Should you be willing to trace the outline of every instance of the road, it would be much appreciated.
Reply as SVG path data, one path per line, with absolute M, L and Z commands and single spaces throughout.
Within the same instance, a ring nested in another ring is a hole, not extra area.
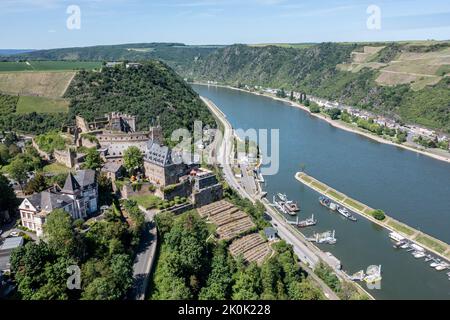
M 129 294 L 129 299 L 134 300 L 144 300 L 145 298 L 156 253 L 157 243 L 157 230 L 154 221 L 154 211 L 147 211 L 144 207 L 140 207 L 141 211 L 145 214 L 146 227 L 141 239 L 133 267 L 133 275 L 134 283 Z
M 204 102 L 218 119 L 223 123 L 224 127 L 223 142 L 218 144 L 217 160 L 221 165 L 223 169 L 224 178 L 231 187 L 239 193 L 241 197 L 246 198 L 255 203 L 255 198 L 250 195 L 245 189 L 241 187 L 235 177 L 230 165 L 233 144 L 232 141 L 233 131 L 231 125 L 226 121 L 226 117 L 217 107 L 214 103 L 207 99 L 201 97 Z M 278 229 L 278 235 L 288 243 L 293 245 L 294 251 L 300 260 L 313 267 L 321 260 L 316 251 L 318 250 L 311 246 L 302 236 L 299 232 L 293 232 L 293 227 L 286 222 L 284 218 L 271 207 L 266 200 L 261 200 L 265 206 L 268 214 L 272 219 L 272 224 Z M 315 274 L 312 278 L 316 281 L 323 290 L 324 294 L 331 300 L 339 300 L 336 294 L 320 279 Z M 312 270 L 308 268 L 306 270 L 309 274 L 314 274 Z M 323 252 L 321 258 L 327 259 Z

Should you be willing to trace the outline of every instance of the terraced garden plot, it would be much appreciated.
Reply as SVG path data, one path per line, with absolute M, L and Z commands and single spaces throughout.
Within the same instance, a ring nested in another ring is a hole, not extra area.
M 263 263 L 267 256 L 269 256 L 272 252 L 268 243 L 263 243 L 253 248 L 252 249 L 245 252 L 244 255 L 244 259 L 249 262 L 255 262 L 260 265 Z
M 230 240 L 238 236 L 243 233 L 248 231 L 256 226 L 253 222 L 250 217 L 247 216 L 247 217 L 240 219 L 224 225 L 218 228 L 217 231 L 220 240 Z
M 242 219 L 243 218 L 248 216 L 245 212 L 240 211 L 233 207 L 232 212 L 225 213 L 210 217 L 208 220 L 220 227 L 236 220 Z
M 265 243 L 265 241 L 260 234 L 256 233 L 255 233 L 248 235 L 236 240 L 232 242 L 229 248 L 230 253 L 235 257 L 241 254 L 243 254 L 247 251 L 261 244 Z
M 199 215 L 203 218 L 213 215 L 230 208 L 234 206 L 224 200 L 221 201 L 213 203 L 202 207 L 198 209 L 198 211 Z

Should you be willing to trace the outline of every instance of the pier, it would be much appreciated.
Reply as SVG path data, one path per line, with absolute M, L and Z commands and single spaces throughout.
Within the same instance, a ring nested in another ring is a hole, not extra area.
M 303 184 L 319 193 L 329 198 L 338 204 L 345 207 L 390 231 L 396 232 L 400 234 L 410 241 L 423 247 L 428 251 L 437 255 L 445 260 L 450 261 L 450 246 L 446 243 L 411 227 L 393 218 L 386 215 L 385 219 L 381 221 L 376 219 L 372 215 L 374 209 L 336 190 L 303 172 L 298 172 L 295 176 L 296 179 Z

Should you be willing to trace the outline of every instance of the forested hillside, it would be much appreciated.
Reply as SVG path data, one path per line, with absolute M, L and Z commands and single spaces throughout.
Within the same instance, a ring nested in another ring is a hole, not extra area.
M 243 45 L 236 45 L 220 49 L 205 58 L 198 59 L 179 71 L 183 76 L 202 81 L 211 80 L 233 85 L 245 84 L 294 90 L 370 110 L 378 113 L 400 118 L 404 121 L 416 123 L 450 132 L 450 86 L 448 57 L 449 43 L 443 43 L 431 45 L 413 45 L 393 43 L 379 44 L 371 47 L 367 45 L 324 43 L 301 49 L 277 46 L 254 47 Z
M 171 68 L 159 61 L 147 61 L 139 68 L 132 68 L 128 69 L 124 66 L 119 66 L 112 68 L 103 68 L 102 72 L 94 71 L 80 71 L 74 78 L 65 94 L 65 98 L 70 100 L 69 113 L 39 113 L 35 112 L 23 114 L 17 112 L 18 97 L 0 95 L 0 130 L 8 131 L 13 130 L 26 133 L 39 134 L 55 129 L 59 130 L 63 125 L 74 123 L 75 115 L 80 115 L 89 120 L 100 117 L 109 112 L 116 111 L 132 114 L 138 116 L 138 121 L 137 125 L 139 130 L 147 130 L 152 123 L 159 117 L 166 138 L 170 137 L 171 132 L 178 128 L 193 128 L 194 120 L 200 120 L 206 125 L 215 126 L 215 122 L 207 108 L 201 101 L 198 96 Z
M 111 68 L 104 68 L 102 72 L 88 71 L 83 71 L 77 74 L 64 96 L 70 99 L 69 118 L 73 119 L 76 115 L 81 115 L 90 121 L 109 112 L 115 111 L 127 113 L 138 116 L 137 130 L 147 130 L 152 123 L 156 123 L 158 116 L 166 138 L 170 137 L 173 130 L 180 128 L 193 129 L 194 120 L 202 121 L 204 125 L 214 126 L 215 123 L 207 108 L 200 100 L 195 92 L 178 76 L 166 65 L 158 61 L 150 61 L 137 68 L 128 69 L 123 66 Z

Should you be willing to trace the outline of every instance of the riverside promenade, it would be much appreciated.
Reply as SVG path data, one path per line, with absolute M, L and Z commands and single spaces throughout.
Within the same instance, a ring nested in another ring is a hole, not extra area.
M 336 190 L 303 172 L 298 172 L 295 176 L 296 179 L 303 184 L 319 193 L 329 198 L 335 202 L 351 210 L 378 225 L 390 231 L 394 231 L 402 235 L 409 240 L 423 247 L 430 252 L 450 262 L 450 246 L 446 243 L 407 225 L 393 218 L 386 215 L 385 219 L 381 221 L 376 219 L 372 215 L 374 209 Z

